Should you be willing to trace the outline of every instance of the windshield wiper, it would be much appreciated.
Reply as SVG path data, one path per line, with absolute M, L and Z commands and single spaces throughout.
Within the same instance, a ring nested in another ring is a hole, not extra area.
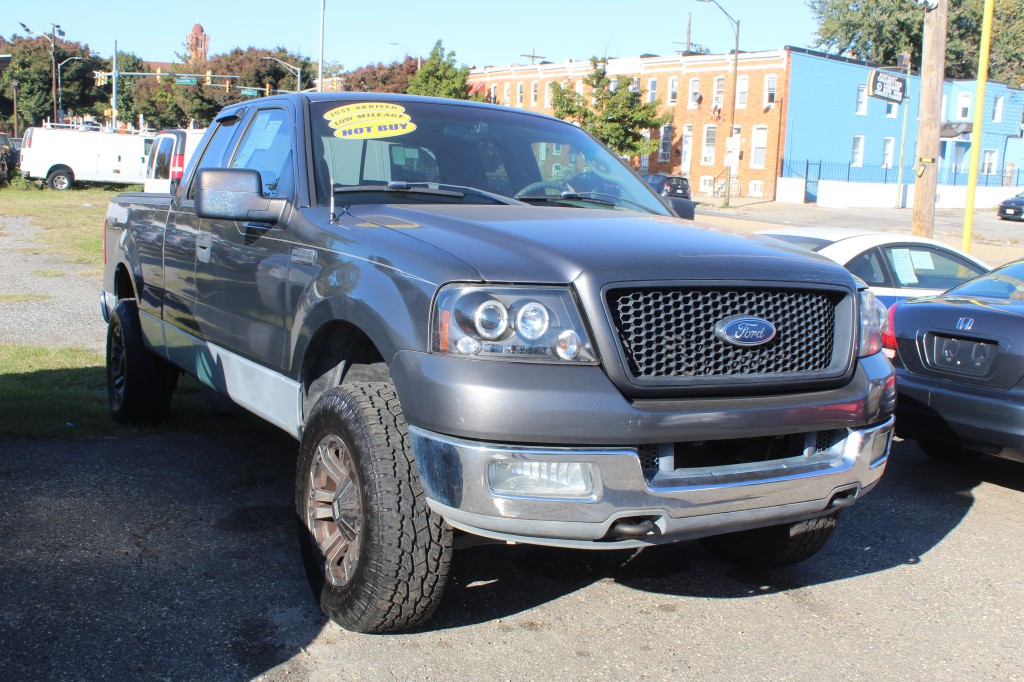
M 358 185 L 352 186 L 334 185 L 334 194 L 345 193 L 370 192 L 423 194 L 435 196 L 444 196 L 456 198 L 461 198 L 466 195 L 462 192 L 433 188 L 425 186 L 421 186 L 402 181 L 392 181 L 384 185 Z
M 601 206 L 616 207 L 622 207 L 619 202 L 636 207 L 647 213 L 654 213 L 650 209 L 637 202 L 614 195 L 596 192 L 563 191 L 558 195 L 525 195 L 517 197 L 520 201 L 528 203 L 537 202 L 544 202 L 579 201 Z

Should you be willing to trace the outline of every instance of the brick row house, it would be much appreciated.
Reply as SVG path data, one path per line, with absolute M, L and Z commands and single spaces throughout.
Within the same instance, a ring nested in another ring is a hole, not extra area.
M 722 194 L 726 185 L 726 139 L 729 135 L 728 100 L 735 97 L 734 134 L 739 137 L 739 157 L 732 168 L 731 195 L 773 199 L 785 137 L 789 55 L 787 50 L 739 53 L 735 93 L 732 85 L 733 55 L 675 55 L 666 57 L 650 55 L 608 59 L 607 71 L 613 87 L 628 87 L 641 94 L 644 101 L 659 101 L 660 111 L 672 113 L 671 121 L 661 129 L 647 132 L 660 143 L 656 153 L 631 161 L 639 172 L 657 172 L 688 177 L 695 193 Z M 469 87 L 493 103 L 551 114 L 550 83 L 560 83 L 586 95 L 583 79 L 591 72 L 590 62 L 569 60 L 565 62 L 487 67 L 470 72 Z

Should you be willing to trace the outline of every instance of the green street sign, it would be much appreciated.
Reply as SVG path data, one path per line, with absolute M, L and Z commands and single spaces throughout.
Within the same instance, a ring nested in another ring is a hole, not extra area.
M 255 97 L 259 95 L 258 89 L 250 88 L 242 88 L 240 93 L 244 96 Z
M 195 77 L 179 77 L 174 81 L 178 85 L 195 85 L 197 81 Z

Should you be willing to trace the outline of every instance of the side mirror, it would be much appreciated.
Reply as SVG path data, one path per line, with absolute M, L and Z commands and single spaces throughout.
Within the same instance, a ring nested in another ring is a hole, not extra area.
M 671 213 L 678 218 L 693 220 L 695 217 L 695 203 L 694 201 L 677 197 L 666 197 L 666 202 Z
M 215 219 L 275 224 L 280 221 L 287 199 L 266 197 L 262 192 L 262 178 L 257 170 L 239 168 L 229 169 L 210 168 L 197 171 L 195 208 L 197 216 L 206 219 Z

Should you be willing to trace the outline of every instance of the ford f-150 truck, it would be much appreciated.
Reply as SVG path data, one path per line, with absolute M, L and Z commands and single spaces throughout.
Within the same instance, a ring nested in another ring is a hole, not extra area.
M 185 371 L 298 439 L 295 510 L 306 571 L 323 611 L 345 628 L 367 632 L 394 631 L 423 622 L 435 610 L 444 589 L 454 541 L 487 540 L 594 549 L 638 548 L 701 537 L 727 560 L 777 566 L 808 558 L 826 542 L 840 512 L 879 482 L 889 453 L 895 395 L 893 369 L 880 351 L 886 311 L 850 273 L 828 260 L 769 239 L 709 229 L 685 220 L 605 146 L 571 123 L 523 111 L 461 101 L 350 93 L 301 93 L 227 106 L 211 125 L 174 194 L 121 194 L 109 206 L 105 222 L 103 314 L 108 323 L 107 374 L 112 415 L 124 421 L 159 421 L 168 414 L 178 376 Z

